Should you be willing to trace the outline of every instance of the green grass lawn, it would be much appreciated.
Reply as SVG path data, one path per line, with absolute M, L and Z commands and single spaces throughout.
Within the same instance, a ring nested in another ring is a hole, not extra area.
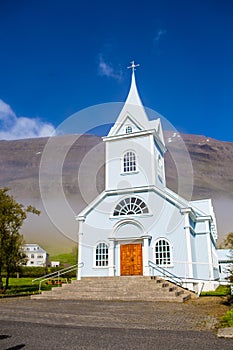
M 1 296 L 10 295 L 18 295 L 16 294 L 24 295 L 37 294 L 39 290 L 39 280 L 34 283 L 32 283 L 33 278 L 25 278 L 21 277 L 23 278 L 10 278 L 9 283 L 9 289 L 6 290 L 4 294 L 0 294 L 0 298 Z M 46 283 L 46 281 L 41 284 L 41 290 L 49 290 L 56 285 Z M 3 277 L 3 281 L 5 285 L 5 280 Z
M 221 286 L 218 286 L 216 290 L 212 291 L 204 292 L 201 293 L 201 296 L 225 296 L 230 295 L 230 286 L 223 285 L 219 285 Z

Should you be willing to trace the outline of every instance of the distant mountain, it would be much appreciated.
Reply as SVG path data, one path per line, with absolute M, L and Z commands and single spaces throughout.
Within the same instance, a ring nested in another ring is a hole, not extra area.
M 210 198 L 217 199 L 224 197 L 233 198 L 233 142 L 224 142 L 203 136 L 184 134 L 180 134 L 190 156 L 192 162 L 194 185 L 192 199 Z M 173 157 L 180 159 L 181 165 L 185 166 L 185 160 L 183 147 L 179 147 L 179 134 L 174 133 L 172 134 L 167 133 L 166 138 L 168 149 L 171 150 Z M 170 152 L 168 152 L 166 156 L 166 161 L 167 169 L 166 173 L 167 177 L 167 186 L 174 190 L 175 179 L 174 174 L 174 168 L 171 161 Z
M 48 138 L 41 138 L 10 141 L 0 141 L 0 187 L 9 187 L 16 199 L 25 204 L 30 203 L 41 209 L 42 213 L 40 217 L 30 216 L 22 229 L 27 242 L 40 244 L 52 254 L 69 250 L 76 240 L 77 226 L 73 216 L 80 211 L 104 189 L 104 146 L 101 137 L 89 135 L 67 135 L 54 138 L 53 150 L 48 143 Z M 229 232 L 233 230 L 233 142 L 224 142 L 202 136 L 182 134 L 171 132 L 165 132 L 165 138 L 168 151 L 165 157 L 167 186 L 188 199 L 212 198 L 217 217 L 220 240 Z M 59 187 L 55 171 L 60 156 L 64 157 L 61 176 L 65 199 L 71 211 L 66 212 L 58 195 Z M 45 193 L 44 198 L 49 204 L 44 207 L 41 200 L 39 180 Z M 45 154 L 51 155 L 46 159 Z M 48 179 L 47 190 L 45 183 Z M 43 164 L 42 171 L 39 164 Z M 41 169 L 40 179 L 39 173 Z M 48 170 L 48 174 L 44 175 Z

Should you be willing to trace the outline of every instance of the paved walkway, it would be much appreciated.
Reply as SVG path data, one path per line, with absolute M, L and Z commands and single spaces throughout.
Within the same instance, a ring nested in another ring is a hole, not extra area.
M 233 350 L 233 339 L 222 339 L 217 337 L 215 328 L 219 317 L 227 311 L 227 307 L 223 305 L 216 299 L 210 299 L 201 298 L 196 301 L 189 301 L 185 303 L 143 302 L 110 302 L 88 301 L 31 300 L 26 298 L 0 299 L 0 350 L 21 349 L 77 349 L 123 349 L 180 350 Z

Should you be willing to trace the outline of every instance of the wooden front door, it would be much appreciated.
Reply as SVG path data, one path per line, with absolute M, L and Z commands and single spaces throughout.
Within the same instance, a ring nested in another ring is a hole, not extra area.
M 142 244 L 126 244 L 120 246 L 120 251 L 121 271 L 121 276 L 136 275 L 141 275 L 143 274 L 142 263 Z

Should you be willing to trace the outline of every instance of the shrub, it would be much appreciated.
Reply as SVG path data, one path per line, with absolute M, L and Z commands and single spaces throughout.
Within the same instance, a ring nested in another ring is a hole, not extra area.
M 61 267 L 37 267 L 25 266 L 21 266 L 18 271 L 19 275 L 19 277 L 29 277 L 36 278 L 41 277 L 48 274 L 58 271 L 62 269 Z M 69 278 L 76 277 L 76 273 L 77 273 L 74 269 L 74 271 L 62 275 L 62 277 Z M 15 275 L 11 277 L 16 277 L 16 275 Z
M 228 311 L 227 311 L 225 315 L 221 318 L 220 323 L 222 327 L 233 327 L 233 308 L 231 309 Z
M 25 266 L 21 266 L 19 269 L 19 276 L 22 277 L 33 277 L 35 278 L 40 277 L 48 273 L 48 269 L 45 267 L 37 267 Z

